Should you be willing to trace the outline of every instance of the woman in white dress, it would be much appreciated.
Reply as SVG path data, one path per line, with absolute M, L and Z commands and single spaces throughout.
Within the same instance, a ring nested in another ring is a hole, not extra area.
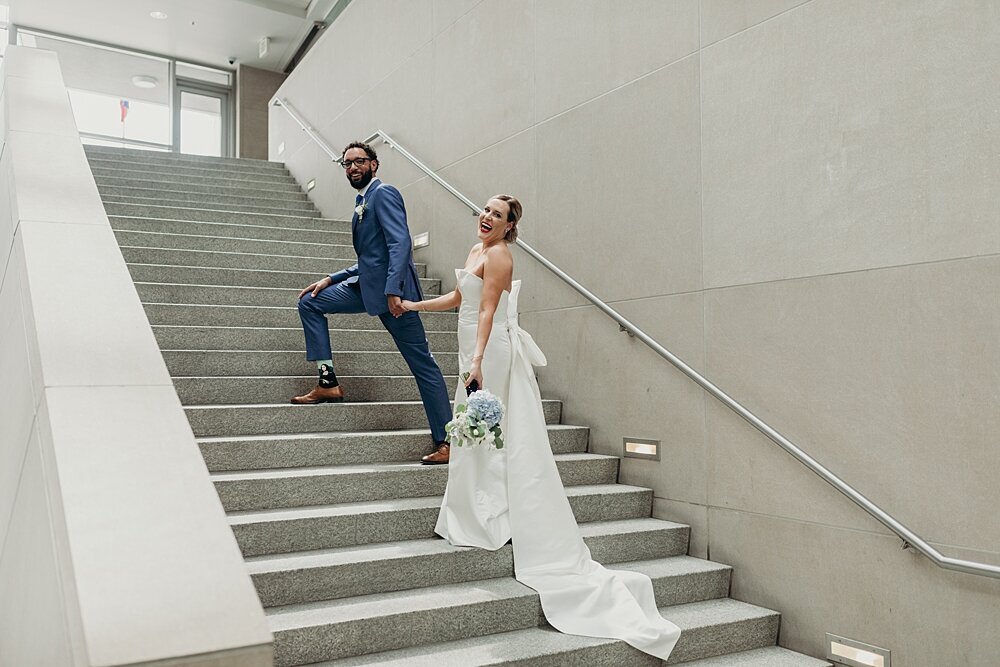
M 512 280 L 513 260 L 508 244 L 514 242 L 523 207 L 510 195 L 497 195 L 489 200 L 478 217 L 478 238 L 462 269 L 456 270 L 457 286 L 451 293 L 420 302 L 402 301 L 405 309 L 421 312 L 449 310 L 458 307 L 459 371 L 468 374 L 466 385 L 474 381 L 500 398 L 506 410 L 501 423 L 505 445 L 503 449 L 457 447 L 435 453 L 437 460 L 450 460 L 448 483 L 435 531 L 453 544 L 495 550 L 512 540 L 516 579 L 538 591 L 547 622 L 562 632 L 594 637 L 618 638 L 645 652 L 666 660 L 680 635 L 680 628 L 659 616 L 650 579 L 641 573 L 609 570 L 593 561 L 576 523 L 553 458 L 533 366 L 545 366 L 545 358 L 528 333 L 518 326 L 517 302 L 521 282 Z M 465 403 L 467 387 L 458 385 L 455 403 Z

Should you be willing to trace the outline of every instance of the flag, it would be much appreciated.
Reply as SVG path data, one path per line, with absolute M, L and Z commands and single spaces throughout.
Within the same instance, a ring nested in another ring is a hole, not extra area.
M 129 100 L 120 99 L 120 112 L 121 122 L 124 123 L 129 111 Z

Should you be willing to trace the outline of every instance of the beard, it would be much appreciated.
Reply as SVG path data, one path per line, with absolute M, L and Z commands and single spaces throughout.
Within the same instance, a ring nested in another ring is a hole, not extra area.
M 373 179 L 374 175 L 370 169 L 361 173 L 360 178 L 356 181 L 352 179 L 350 174 L 347 175 L 348 180 L 350 185 L 357 190 L 363 189 Z

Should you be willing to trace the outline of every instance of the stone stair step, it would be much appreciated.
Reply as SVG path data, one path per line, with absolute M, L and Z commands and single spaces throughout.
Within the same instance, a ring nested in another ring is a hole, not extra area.
M 94 177 L 109 178 L 131 178 L 140 177 L 144 179 L 177 184 L 201 184 L 228 187 L 264 187 L 277 191 L 302 190 L 290 174 L 267 174 L 251 172 L 246 173 L 219 171 L 215 173 L 195 174 L 183 167 L 179 168 L 171 166 L 145 165 L 138 169 L 130 169 L 123 165 L 101 160 L 90 160 L 90 167 Z
M 299 300 L 298 293 L 310 283 L 302 284 L 294 288 L 282 288 L 223 285 L 203 285 L 135 282 L 135 286 L 141 300 L 145 303 L 168 303 L 233 306 L 296 307 Z M 421 279 L 421 289 L 426 288 L 425 296 L 434 296 L 439 289 L 439 282 L 434 280 Z M 298 344 L 292 348 L 301 346 L 302 340 L 300 335 Z M 381 327 L 377 319 L 371 323 Z
M 169 304 L 146 302 L 143 306 L 150 323 L 156 325 L 252 326 L 293 328 L 302 324 L 295 307 L 264 307 L 185 304 Z M 331 315 L 327 318 L 337 329 L 370 329 L 374 326 L 380 326 L 379 319 L 363 313 Z M 453 333 L 457 330 L 457 313 L 451 312 L 420 313 L 421 320 L 426 331 L 449 331 Z
M 325 265 L 326 270 L 318 273 L 235 268 L 176 266 L 156 264 L 128 263 L 128 268 L 135 282 L 232 286 L 285 288 L 299 290 L 325 275 L 349 265 L 349 260 L 336 260 Z M 421 286 L 426 296 L 440 294 L 440 280 L 435 279 L 421 278 Z M 426 276 L 426 264 L 416 264 L 418 275 Z
M 313 667 L 439 667 L 445 665 L 472 667 L 515 665 L 519 667 L 563 667 L 627 665 L 637 667 L 660 667 L 664 662 L 635 649 L 618 640 L 563 634 L 548 626 L 493 634 L 456 641 L 385 652 L 341 660 L 315 663 Z M 776 639 L 779 616 L 776 612 L 733 600 L 718 599 L 660 608 L 661 614 L 682 628 L 682 634 L 668 663 L 705 667 L 821 667 L 830 665 L 771 645 L 740 651 L 739 646 L 765 642 L 772 636 Z M 739 652 L 723 658 L 706 658 L 693 662 L 687 656 L 712 653 L 730 648 Z M 717 647 L 711 646 L 704 640 L 716 632 L 723 633 Z M 726 661 L 737 656 L 747 661 Z
M 237 214 L 230 215 L 244 215 L 248 217 L 238 222 L 209 222 L 193 220 L 179 220 L 136 217 L 125 217 L 109 215 L 109 220 L 113 230 L 118 232 L 127 231 L 204 236 L 280 241 L 323 243 L 339 245 L 350 245 L 352 241 L 350 231 L 339 231 L 303 224 L 299 228 L 276 226 L 266 226 L 262 224 L 243 224 L 244 220 L 253 223 L 249 216 L 254 214 Z M 300 223 L 307 218 L 293 218 Z M 221 211 L 211 211 L 211 213 L 229 213 Z
M 159 248 L 169 248 L 218 252 L 228 252 L 285 256 L 310 257 L 329 259 L 350 259 L 355 262 L 356 255 L 352 245 L 267 240 L 182 234 L 174 234 L 140 231 L 114 231 L 115 235 L 120 245 Z
M 119 171 L 114 173 L 102 173 L 92 172 L 99 190 L 109 187 L 125 187 L 145 189 L 154 189 L 161 188 L 166 190 L 196 193 L 216 193 L 224 196 L 273 197 L 279 198 L 288 197 L 299 198 L 305 194 L 296 184 L 276 184 L 272 187 L 266 182 L 251 184 L 242 184 L 238 181 L 230 181 L 229 184 L 207 183 L 200 180 L 180 182 L 167 178 L 147 177 L 140 173 Z M 98 170 L 103 172 L 108 170 Z
M 356 258 L 333 259 L 327 258 L 286 256 L 252 253 L 224 252 L 192 249 L 158 248 L 121 245 L 120 249 L 124 259 L 128 263 L 181 267 L 206 268 L 252 271 L 284 271 L 309 273 L 314 279 L 319 278 L 356 263 Z M 422 265 L 417 265 L 418 275 L 424 270 Z
M 702 659 L 684 663 L 685 667 L 833 667 L 832 663 L 788 650 L 778 646 L 768 647 Z
M 305 349 L 302 327 L 269 328 L 155 325 L 152 330 L 162 350 L 286 350 Z M 335 329 L 336 317 L 331 317 L 330 335 L 335 349 L 370 351 L 393 351 L 397 349 L 392 336 L 384 329 L 359 330 L 355 329 Z M 459 348 L 455 332 L 432 332 L 425 332 L 432 352 L 457 352 Z M 376 320 L 370 323 L 378 326 L 380 321 Z
M 316 385 L 317 377 L 313 375 L 296 377 L 195 377 L 174 378 L 174 386 L 183 405 L 251 404 L 271 404 L 288 400 L 293 396 L 305 394 Z M 339 380 L 350 402 L 405 401 L 420 400 L 418 388 L 412 376 L 401 375 L 389 376 L 340 376 Z M 454 394 L 458 376 L 450 375 L 444 377 L 450 396 Z
M 446 540 L 435 538 L 256 557 L 246 561 L 263 606 L 268 607 L 336 599 L 440 585 L 514 576 L 512 548 L 509 543 L 497 551 L 452 546 Z M 677 596 L 684 602 L 721 597 L 728 593 L 730 568 L 685 556 L 688 546 L 688 526 L 654 519 L 588 523 L 582 533 L 594 560 L 606 565 L 673 557 L 672 564 L 693 580 L 677 587 Z
M 303 230 L 333 231 L 351 233 L 351 220 L 326 218 L 307 212 L 289 211 L 278 214 L 272 213 L 251 213 L 228 210 L 211 209 L 182 205 L 143 205 L 116 203 L 105 203 L 105 211 L 110 216 L 147 220 L 149 231 L 166 231 L 158 227 L 167 220 L 212 223 L 224 223 L 253 226 L 289 228 Z
M 167 283 L 177 285 L 228 285 L 234 287 L 282 287 L 288 289 L 301 289 L 322 277 L 327 272 L 309 273 L 302 271 L 277 271 L 257 269 L 236 269 L 207 266 L 172 266 L 168 264 L 133 264 L 127 265 L 133 280 L 138 283 Z M 420 286 L 426 296 L 439 294 L 441 289 L 441 281 L 436 279 L 421 278 Z M 338 269 L 333 267 L 334 263 L 330 262 L 323 267 L 331 274 Z M 426 265 L 420 263 L 417 267 L 417 274 L 426 273 Z M 349 260 L 343 259 L 337 261 L 340 267 L 347 268 Z
M 425 465 L 415 462 L 386 463 L 211 473 L 216 490 L 227 511 L 244 511 L 360 502 L 443 495 L 448 477 L 447 466 Z M 617 480 L 619 458 L 584 453 L 556 455 L 556 463 L 564 486 L 611 484 Z
M 187 377 L 306 376 L 316 374 L 316 363 L 305 360 L 304 344 L 296 351 L 222 350 L 161 350 L 168 369 L 173 377 Z M 401 354 L 395 351 L 336 351 L 334 355 L 335 370 L 340 375 L 410 375 L 409 369 Z M 438 352 L 433 355 L 444 375 L 458 375 L 458 353 Z
M 287 467 L 325 466 L 408 461 L 416 461 L 429 451 L 430 433 L 428 429 L 411 430 L 277 435 L 238 437 L 204 437 L 197 440 L 209 471 L 260 470 Z M 580 426 L 551 424 L 547 426 L 551 449 L 556 454 L 587 452 L 589 438 L 589 428 Z M 350 396 L 355 396 L 355 387 L 367 380 L 407 380 L 412 383 L 412 377 L 385 378 L 343 377 L 344 387 L 350 387 Z M 446 381 L 453 382 L 455 378 L 446 376 Z
M 190 208 L 200 210 L 237 212 L 248 214 L 291 216 L 314 218 L 319 218 L 322 214 L 310 204 L 298 201 L 285 203 L 276 206 L 274 201 L 269 204 L 259 205 L 249 205 L 245 203 L 224 203 L 217 201 L 182 201 L 172 200 L 161 197 L 142 197 L 128 196 L 122 197 L 105 194 L 101 197 L 105 206 L 116 205 L 124 205 L 138 207 Z
M 295 665 L 357 656 L 372 652 L 373 647 L 392 650 L 530 628 L 536 628 L 544 622 L 537 594 L 511 577 L 436 586 L 416 590 L 369 595 L 336 600 L 266 608 L 265 613 L 275 638 L 275 665 Z M 726 646 L 741 650 L 775 644 L 779 614 L 724 598 L 691 602 L 680 602 L 662 597 L 664 593 L 686 587 L 672 585 L 682 581 L 686 570 L 694 570 L 702 563 L 713 564 L 695 559 L 662 559 L 615 567 L 647 573 L 653 581 L 662 615 L 682 627 L 682 636 L 674 653 L 693 658 L 706 657 L 720 647 L 701 641 L 703 628 L 711 628 L 710 635 L 718 635 Z
M 254 167 L 267 170 L 287 171 L 284 163 L 260 159 L 202 156 L 141 149 L 121 148 L 84 144 L 84 151 L 88 158 L 92 157 L 100 159 L 115 159 L 124 161 L 143 162 L 147 161 L 165 164 L 193 164 L 197 165 L 216 164 L 225 166 L 234 165 L 246 167 Z
M 423 405 L 418 401 L 370 402 L 368 403 L 333 403 L 318 405 L 295 405 L 287 404 L 188 406 L 184 407 L 195 436 L 219 436 L 256 435 L 371 430 L 381 431 L 403 429 L 427 423 Z M 546 423 L 558 423 L 560 419 L 561 401 L 543 398 L 542 405 Z
M 230 512 L 228 518 L 244 557 L 405 540 L 431 538 L 442 501 L 441 497 L 427 497 L 249 512 Z M 578 523 L 646 518 L 651 515 L 653 494 L 651 489 L 621 484 L 566 486 L 566 494 Z
M 125 160 L 107 156 L 88 155 L 88 162 L 92 168 L 125 170 L 139 173 L 188 176 L 214 178 L 247 178 L 286 181 L 292 177 L 287 168 L 252 165 L 243 165 L 235 163 L 200 164 L 193 162 L 169 162 L 150 160 Z
M 317 209 L 305 193 L 279 193 L 275 196 L 234 196 L 209 193 L 192 192 L 162 188 L 145 188 L 110 186 L 99 186 L 99 191 L 106 204 L 110 200 L 118 200 L 113 203 L 130 203 L 144 205 L 156 205 L 181 207 L 190 206 L 201 208 L 240 206 L 266 208 L 275 208 L 286 211 L 296 211 L 301 210 L 313 213 L 318 213 Z

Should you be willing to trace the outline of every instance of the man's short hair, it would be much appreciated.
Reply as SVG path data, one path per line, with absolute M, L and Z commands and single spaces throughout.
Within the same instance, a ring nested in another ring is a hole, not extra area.
M 371 145 L 360 141 L 355 141 L 350 143 L 343 149 L 341 157 L 343 159 L 348 149 L 355 148 L 359 148 L 364 150 L 370 160 L 377 161 L 377 153 Z

